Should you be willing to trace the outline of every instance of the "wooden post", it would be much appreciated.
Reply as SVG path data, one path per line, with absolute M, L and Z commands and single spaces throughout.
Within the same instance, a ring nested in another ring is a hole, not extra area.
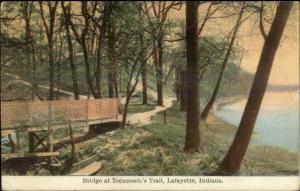
M 116 106 L 116 120 L 118 120 L 119 108 L 119 98 L 116 98 L 115 102 Z M 120 90 L 120 92 L 121 92 L 121 91 Z
M 17 127 L 15 131 L 16 131 L 16 153 L 20 151 L 20 140 L 19 131 L 19 127 Z
M 166 114 L 166 110 L 164 110 L 164 124 L 166 124 L 166 116 L 167 118 Z
M 34 132 L 28 132 L 29 138 L 29 152 L 32 153 L 34 152 L 35 143 Z
M 70 137 L 71 149 L 71 154 L 72 160 L 74 160 L 75 156 L 75 143 L 73 135 L 73 130 L 72 129 L 71 122 L 72 121 L 68 120 L 69 126 L 69 133 Z M 73 163 L 73 161 L 71 162 Z
M 90 101 L 86 100 L 86 125 L 88 125 L 88 114 L 89 106 L 89 102 Z
M 51 130 L 52 122 L 52 108 L 51 101 L 49 101 L 48 108 L 48 144 L 47 142 L 48 150 L 49 152 L 53 152 L 52 141 L 52 128 Z

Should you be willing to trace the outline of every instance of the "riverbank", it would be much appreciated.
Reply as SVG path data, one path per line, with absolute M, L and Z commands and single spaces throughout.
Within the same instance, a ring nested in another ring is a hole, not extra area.
M 165 125 L 163 118 L 163 111 L 152 117 L 150 124 L 144 125 L 130 125 L 123 129 L 119 129 L 110 133 L 100 135 L 93 139 L 80 144 L 76 145 L 76 155 L 80 158 L 87 158 L 94 155 L 98 155 L 102 167 L 97 175 L 113 175 L 117 176 L 124 175 L 163 175 L 184 176 L 209 175 L 215 171 L 228 150 L 236 130 L 236 128 L 213 115 L 209 116 L 207 122 L 201 124 L 203 152 L 192 154 L 183 153 L 185 134 L 186 122 L 185 118 L 186 114 L 179 111 L 179 106 L 176 102 L 172 107 L 167 110 L 167 120 Z M 239 175 L 254 175 L 258 176 L 269 175 L 298 175 L 298 155 L 289 151 L 272 146 L 250 145 L 242 164 L 241 170 Z M 50 175 L 54 173 L 44 169 L 36 174 L 32 167 L 30 171 L 24 171 L 33 175 Z M 71 150 L 67 145 L 60 157 L 61 162 L 65 161 Z M 2 171 L 1 174 L 6 174 L 10 171 Z M 15 175 L 22 174 L 14 172 Z
M 152 118 L 151 123 L 143 126 L 132 125 L 127 127 L 123 130 L 117 130 L 114 134 L 97 139 L 94 143 L 86 144 L 85 147 L 93 150 L 97 153 L 101 153 L 101 162 L 104 166 L 97 175 L 178 175 L 209 175 L 215 171 L 228 150 L 229 147 L 235 134 L 236 128 L 213 115 L 209 116 L 207 123 L 201 123 L 203 152 L 191 155 L 183 152 L 185 136 L 185 113 L 179 111 L 179 106 L 176 102 L 171 108 L 167 110 L 167 120 L 165 125 L 163 121 L 163 112 L 159 113 Z M 288 151 L 277 147 L 256 145 L 250 145 L 241 168 L 240 175 L 298 175 L 298 155 Z
M 238 96 L 222 97 L 218 98 L 215 102 L 213 106 L 212 113 L 215 114 L 217 110 L 221 108 L 219 107 L 222 107 L 226 105 L 232 104 L 247 98 L 248 97 L 244 96 L 240 95 L 242 96 Z
M 168 109 L 167 114 L 167 121 L 165 125 L 163 122 L 163 113 L 158 114 L 152 118 L 152 123 L 144 126 L 130 126 L 113 134 L 105 143 L 104 149 L 98 147 L 103 155 L 103 162 L 105 167 L 97 175 L 171 175 L 175 176 L 190 175 L 209 175 L 215 171 L 228 150 L 229 147 L 235 134 L 236 128 L 213 115 L 209 116 L 207 122 L 201 124 L 203 152 L 191 155 L 183 152 L 184 141 L 185 137 L 185 113 L 179 112 L 179 106 L 176 102 L 172 108 Z M 250 145 L 241 168 L 240 175 L 254 175 L 258 176 L 269 175 L 298 175 L 298 155 L 288 151 L 277 147 L 256 145 Z
M 266 92 L 262 104 L 256 123 L 254 130 L 257 138 L 252 138 L 251 142 L 252 144 L 267 145 L 271 145 L 287 149 L 293 152 L 298 152 L 299 147 L 298 143 L 299 139 L 298 131 L 299 133 L 299 96 L 294 92 L 289 92 L 284 91 L 280 92 Z M 215 116 L 216 115 L 228 123 L 232 124 L 234 126 L 238 126 L 240 122 L 247 100 L 244 96 L 240 98 L 236 98 L 226 99 L 222 100 L 221 104 L 216 104 L 218 108 L 214 112 Z
M 264 145 L 250 144 L 248 147 L 246 154 L 241 167 L 240 175 L 252 175 L 259 176 L 263 175 L 272 176 L 277 175 L 275 176 L 284 175 L 298 175 L 300 156 L 300 155 L 296 153 L 280 147 L 268 145 Z M 213 115 L 208 119 L 207 123 L 211 126 L 227 128 L 230 135 L 224 140 L 226 143 L 227 149 L 229 149 L 229 144 L 231 144 L 237 129 L 236 127 L 228 123 L 217 116 Z M 254 138 L 259 135 L 255 131 L 252 136 L 252 139 L 256 139 Z

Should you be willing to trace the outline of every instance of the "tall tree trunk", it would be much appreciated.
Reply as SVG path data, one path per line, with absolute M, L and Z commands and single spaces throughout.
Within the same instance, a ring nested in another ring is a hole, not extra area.
M 97 96 L 98 98 L 102 98 L 101 82 L 102 74 L 101 56 L 101 43 L 102 45 L 101 38 L 102 40 L 101 36 L 98 40 L 98 43 L 96 57 L 97 55 L 96 60 L 96 74 L 95 72 L 96 84 Z
M 96 75 L 95 73 L 96 79 L 96 88 L 98 96 L 98 98 L 102 98 L 102 91 L 101 89 L 102 85 L 101 81 L 102 75 L 101 55 L 101 52 L 103 40 L 104 35 L 107 30 L 107 23 L 109 18 L 110 10 L 110 9 L 107 4 L 106 5 L 105 3 L 103 12 L 104 12 L 103 18 L 102 25 L 98 25 L 98 27 L 100 34 L 98 39 L 98 43 L 96 56 L 97 61 L 96 66 Z
M 109 97 L 113 97 L 118 93 L 114 92 L 115 76 L 116 78 L 115 72 L 116 68 L 115 67 L 116 63 L 115 62 L 115 38 L 114 29 L 112 18 L 110 18 L 108 22 L 108 53 L 109 57 L 108 76 L 108 81 Z
M 57 71 L 56 74 L 57 72 L 56 77 L 56 100 L 59 100 L 60 98 L 60 94 L 59 96 L 60 92 L 60 88 L 61 80 L 60 69 L 61 71 L 60 66 L 60 62 L 57 62 L 56 67 Z
M 113 81 L 114 85 L 115 97 L 118 98 L 119 97 L 119 93 L 117 79 L 116 70 L 114 73 Z
M 222 80 L 224 72 L 228 62 L 228 60 L 230 56 L 235 39 L 240 25 L 241 20 L 244 10 L 244 5 L 241 6 L 243 6 L 240 11 L 239 14 L 232 37 L 231 38 L 230 43 L 228 48 L 224 59 L 222 64 L 218 78 L 212 95 L 209 101 L 205 107 L 201 115 L 201 119 L 204 120 L 206 120 L 209 113 L 217 97 Z
M 180 74 L 179 67 L 175 67 L 175 82 L 174 86 L 176 95 L 176 101 L 179 102 L 181 98 L 180 94 L 181 86 Z
M 110 70 L 108 73 L 108 86 L 109 98 L 113 98 L 114 96 L 113 80 L 113 76 Z
M 55 85 L 55 79 L 54 72 L 55 68 L 54 61 L 54 54 L 53 50 L 54 44 L 54 38 L 53 40 L 54 34 L 54 30 L 56 18 L 56 13 L 58 2 L 53 2 L 53 4 L 49 2 L 48 1 L 49 17 L 49 25 L 47 24 L 45 15 L 44 13 L 43 2 L 39 2 L 39 3 L 41 14 L 42 19 L 44 27 L 46 31 L 46 33 L 48 44 L 48 49 L 49 69 L 49 82 L 50 80 L 49 99 L 52 100 L 53 100 L 55 95 L 54 89 Z
M 142 60 L 143 64 L 142 62 L 142 81 L 143 97 L 143 104 L 148 104 L 148 100 L 147 89 L 147 66 L 146 62 Z
M 21 5 L 22 12 L 24 21 L 25 21 L 25 27 L 26 41 L 29 42 L 29 46 L 26 47 L 27 59 L 27 63 L 26 67 L 31 65 L 31 61 L 32 61 L 32 70 L 33 78 L 31 82 L 32 86 L 32 100 L 34 100 L 37 94 L 37 88 L 36 69 L 36 62 L 34 44 L 33 39 L 31 31 L 31 26 L 30 21 L 31 23 L 31 17 L 33 9 L 33 2 L 22 2 Z M 27 74 L 28 70 L 26 68 L 25 72 L 27 76 Z M 30 60 L 30 56 L 33 59 L 31 60 Z
M 152 57 L 155 69 L 155 73 L 156 81 L 157 82 L 156 85 L 158 84 L 158 79 L 159 81 L 158 74 L 158 55 L 157 46 L 157 42 L 155 39 L 152 44 L 152 50 L 153 48 L 152 53 L 153 51 Z M 158 99 L 158 92 L 157 94 L 157 101 Z
M 88 50 L 87 49 L 85 40 L 82 41 L 82 46 L 84 59 L 86 74 L 86 78 L 88 87 L 94 98 L 97 98 L 97 95 L 93 86 L 93 80 L 90 74 L 90 66 L 88 54 Z
M 61 59 L 63 51 L 64 46 L 63 45 L 63 40 L 61 36 L 61 33 L 59 33 L 59 38 L 60 44 L 59 49 L 57 48 L 55 49 L 58 49 L 58 55 L 55 56 L 58 58 L 56 62 L 57 71 L 56 72 L 56 100 L 60 99 L 60 95 L 61 83 Z
M 187 97 L 186 116 L 186 133 L 184 151 L 189 152 L 200 151 L 201 147 L 200 138 L 200 130 L 199 125 L 200 121 L 199 116 L 200 103 L 198 89 L 198 50 L 197 42 L 198 32 L 198 2 L 191 1 L 187 1 L 186 4 L 186 44 L 187 60 L 186 71 L 188 75 L 186 77 L 186 93 Z
M 50 85 L 49 94 L 49 98 L 50 100 L 54 100 L 55 93 L 54 89 L 55 85 L 55 80 L 54 71 L 55 69 L 53 53 L 53 47 L 52 43 L 54 42 L 50 41 L 52 42 L 49 42 L 48 50 L 49 64 L 49 77 Z
M 30 20 L 28 20 L 26 24 L 26 37 L 30 42 L 30 47 L 28 47 L 28 59 L 30 63 L 30 53 L 31 51 L 32 63 L 32 70 L 33 78 L 31 83 L 32 85 L 32 100 L 34 100 L 37 94 L 37 87 L 36 70 L 36 63 L 35 52 L 33 43 L 33 39 L 31 33 Z
M 141 74 L 142 72 L 142 85 L 143 95 L 143 99 L 142 103 L 145 104 L 149 103 L 148 102 L 147 87 L 147 62 L 145 60 L 145 55 L 143 52 L 143 55 L 141 59 L 142 69 Z M 142 50 L 144 46 L 144 20 L 141 11 L 140 11 L 139 15 L 141 22 L 141 26 L 142 30 L 140 36 L 140 46 Z
M 267 86 L 270 73 L 275 55 L 286 23 L 293 3 L 291 2 L 280 2 L 277 8 L 276 13 L 269 32 L 264 44 L 259 62 L 252 86 L 246 106 L 240 122 L 239 127 L 235 136 L 233 142 L 228 151 L 220 166 L 220 170 L 224 171 L 228 173 L 237 173 L 240 168 L 242 160 L 243 159 L 250 141 L 251 137 L 265 92 Z
M 119 75 L 119 89 L 120 95 L 122 93 L 123 89 L 122 88 L 122 75 Z M 120 67 L 120 74 L 122 74 L 122 67 Z M 121 96 L 122 96 L 123 95 L 121 95 Z
M 163 40 L 162 36 L 160 36 L 157 41 L 158 60 L 157 71 L 157 105 L 163 106 L 163 57 L 162 59 L 163 53 L 163 49 L 162 44 L 163 46 Z
M 187 101 L 186 92 L 186 71 L 184 70 L 183 69 L 180 73 L 180 84 L 181 82 L 180 87 L 180 110 L 182 111 L 186 111 L 186 99 Z
M 66 12 L 66 9 L 64 5 L 64 2 L 61 2 L 61 3 L 63 10 L 64 15 L 66 18 L 65 25 L 67 41 L 68 45 L 69 53 L 69 58 L 71 69 L 72 82 L 73 86 L 73 91 L 75 100 L 79 100 L 79 92 L 77 76 L 76 65 L 75 66 L 74 53 L 73 47 L 70 30 L 69 16 Z

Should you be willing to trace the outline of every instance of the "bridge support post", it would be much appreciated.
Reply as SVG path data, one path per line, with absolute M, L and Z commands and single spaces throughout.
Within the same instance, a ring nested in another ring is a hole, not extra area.
M 86 121 L 86 125 L 88 125 L 88 114 L 89 106 L 89 102 L 90 101 L 86 100 L 86 115 L 85 119 Z
M 29 152 L 32 153 L 33 153 L 35 148 L 33 147 L 35 147 L 35 143 L 34 132 L 30 132 L 28 133 L 29 139 Z
M 16 153 L 20 151 L 20 132 L 19 127 L 17 127 L 16 132 Z
M 48 150 L 49 152 L 53 152 L 52 139 L 52 127 L 51 129 L 52 123 L 52 108 L 51 101 L 49 101 L 48 108 L 48 143 L 47 141 Z

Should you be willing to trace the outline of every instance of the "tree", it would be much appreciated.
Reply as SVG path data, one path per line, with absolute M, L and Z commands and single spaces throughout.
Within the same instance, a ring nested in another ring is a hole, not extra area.
M 239 127 L 232 143 L 226 155 L 220 165 L 220 170 L 230 174 L 238 172 L 250 141 L 251 137 L 261 105 L 268 82 L 269 77 L 275 55 L 278 47 L 289 15 L 292 7 L 293 2 L 280 2 L 277 8 L 275 16 L 270 29 L 269 33 L 266 37 L 254 79 L 247 102 L 247 103 L 240 122 Z
M 184 150 L 188 152 L 200 151 L 200 144 L 199 113 L 200 113 L 199 109 L 200 105 L 198 89 L 198 53 L 197 49 L 198 23 L 198 2 L 187 1 L 186 4 L 186 52 L 187 60 L 186 71 L 189 75 L 186 75 L 186 94 L 187 98 L 186 113 L 186 130 L 185 143 Z
M 150 44 L 149 42 L 149 44 L 143 47 L 133 63 L 130 68 L 129 76 L 129 80 L 127 81 L 126 94 L 126 99 L 124 108 L 123 112 L 122 121 L 122 127 L 125 127 L 127 118 L 128 108 L 130 101 L 132 95 L 135 90 L 138 83 L 139 76 L 141 72 L 142 68 L 142 64 L 141 63 L 145 62 L 149 59 L 152 54 L 152 52 L 149 56 L 145 57 L 147 58 L 143 57 L 144 53 L 149 48 Z M 145 59 L 144 61 L 141 61 L 141 59 Z M 132 84 L 133 81 L 133 86 Z
M 118 20 L 119 21 L 115 23 L 119 30 L 117 35 L 119 39 L 118 44 L 118 61 L 121 67 L 123 67 L 122 74 L 126 84 L 126 98 L 124 107 L 123 112 L 122 122 L 122 126 L 125 127 L 130 100 L 135 90 L 138 83 L 143 66 L 152 55 L 154 51 L 149 51 L 154 40 L 145 36 L 143 39 L 143 43 L 141 43 L 142 28 L 146 27 L 141 24 L 139 17 L 140 12 L 139 8 L 139 4 L 137 2 L 129 3 L 123 3 L 119 2 Z
M 179 5 L 181 9 L 181 2 L 172 1 L 174 2 L 158 1 L 151 1 L 150 3 L 146 2 L 144 4 L 144 12 L 145 12 L 150 24 L 151 28 L 151 32 L 150 32 L 152 36 L 155 40 L 153 43 L 153 59 L 155 67 L 156 74 L 156 78 L 157 84 L 156 82 L 157 90 L 157 105 L 163 106 L 163 41 L 166 31 L 166 25 L 167 17 L 169 12 L 172 8 L 177 9 L 176 7 Z M 149 9 L 151 9 L 154 17 L 154 19 L 150 16 L 150 12 Z
M 103 17 L 101 25 L 99 25 L 99 21 L 101 17 L 96 21 L 93 22 L 97 25 L 99 33 L 101 33 L 97 36 L 99 36 L 98 40 L 97 53 L 96 74 L 95 73 L 96 78 L 96 84 L 98 95 L 99 98 L 103 97 L 102 96 L 101 84 L 102 70 L 101 56 L 101 53 L 103 41 L 104 35 L 107 27 L 108 18 L 111 11 L 109 6 L 108 6 L 106 2 L 103 9 Z
M 178 74 L 180 82 L 180 86 L 177 82 L 176 89 L 176 95 L 181 95 L 176 97 L 179 98 L 180 96 L 180 110 L 184 112 L 185 110 L 186 112 L 186 99 L 187 101 L 186 94 L 186 87 L 185 83 L 186 79 L 186 71 L 185 67 L 178 67 L 175 69 L 179 70 L 177 74 Z M 202 32 L 208 20 L 213 19 L 213 15 L 221 8 L 217 6 L 214 6 L 220 4 L 217 2 L 211 2 L 208 7 L 206 11 L 205 17 L 203 19 L 197 33 L 197 39 L 201 39 Z M 165 41 L 170 42 L 182 41 L 186 39 L 185 34 L 184 28 L 182 27 L 183 25 L 180 26 L 181 30 L 182 30 L 181 35 L 178 39 L 171 40 L 169 39 L 165 39 Z M 179 51 L 175 57 L 179 54 L 183 54 L 183 57 L 185 57 L 187 52 L 183 49 L 180 48 L 183 47 L 183 43 L 181 43 L 179 48 Z M 200 81 L 206 69 L 207 64 L 204 64 L 203 68 L 202 66 L 200 67 L 201 73 L 198 79 L 198 81 Z M 199 2 L 199 8 L 201 4 L 202 5 L 203 5 L 207 2 Z M 212 8 L 213 6 L 217 7 L 213 10 Z M 167 79 L 168 75 L 166 78 Z
M 83 19 L 83 26 L 80 32 L 79 33 L 78 27 L 75 26 L 75 24 L 71 18 L 69 23 L 78 43 L 79 43 L 82 49 L 83 53 L 85 68 L 85 72 L 87 85 L 94 98 L 99 98 L 99 96 L 95 90 L 94 86 L 93 85 L 93 79 L 91 75 L 91 70 L 89 57 L 88 42 L 87 38 L 90 33 L 90 30 L 92 19 L 90 19 L 94 17 L 96 10 L 96 6 L 93 6 L 92 9 L 91 14 L 89 14 L 88 3 L 89 2 L 83 1 L 81 3 L 81 12 Z
M 180 110 L 182 111 L 186 111 L 186 103 L 187 99 L 186 90 L 186 72 L 187 74 L 186 70 L 181 70 L 180 73 Z
M 234 28 L 234 31 L 231 38 L 226 54 L 220 70 L 220 72 L 214 90 L 210 99 L 204 109 L 201 115 L 201 119 L 204 120 L 206 120 L 209 113 L 217 97 L 222 80 L 224 72 L 226 68 L 231 52 L 236 36 L 238 32 L 239 26 L 240 28 L 241 21 L 245 7 L 244 4 L 245 4 L 244 2 L 239 13 L 238 20 L 237 18 L 236 24 Z
M 74 98 L 77 100 L 79 100 L 79 93 L 78 84 L 76 67 L 74 58 L 74 54 L 72 40 L 70 30 L 70 23 L 71 15 L 70 11 L 71 7 L 71 5 L 70 3 L 67 7 L 65 6 L 63 0 L 61 3 L 61 6 L 63 10 L 63 14 L 65 19 L 64 24 L 65 27 L 67 40 L 69 52 L 69 60 L 70 62 L 72 79 L 73 87 Z
M 21 2 L 21 10 L 22 16 L 24 20 L 25 24 L 25 38 L 28 44 L 27 49 L 26 47 L 27 61 L 27 66 L 31 66 L 31 61 L 32 63 L 32 70 L 33 78 L 31 83 L 32 85 L 32 99 L 33 101 L 37 93 L 37 89 L 38 85 L 37 86 L 36 71 L 36 63 L 35 52 L 32 34 L 31 23 L 31 17 L 34 7 L 34 6 L 33 2 L 29 2 L 25 1 L 26 2 Z M 27 72 L 27 71 L 28 70 L 24 71 Z
M 47 5 L 49 13 L 49 22 L 47 23 L 44 11 L 44 6 L 42 2 L 39 2 L 40 8 L 41 16 L 46 33 L 48 44 L 48 49 L 49 69 L 49 78 L 50 84 L 49 95 L 49 99 L 52 100 L 54 99 L 54 95 L 55 79 L 54 72 L 55 68 L 54 61 L 54 49 L 53 51 L 54 45 L 54 30 L 56 18 L 56 13 L 58 2 L 49 2 L 51 1 L 47 2 Z
M 142 72 L 141 70 L 142 78 L 142 83 L 143 95 L 143 99 L 142 103 L 145 104 L 149 103 L 148 102 L 147 87 L 147 62 L 145 60 L 145 55 L 142 55 L 142 59 L 140 60 L 144 63 L 140 63 L 142 64 Z M 142 14 L 142 8 L 140 8 L 139 15 L 141 31 L 140 36 L 140 44 L 141 50 L 144 46 L 144 38 L 145 34 L 144 29 L 144 16 Z
M 102 51 L 104 42 L 104 36 L 107 30 L 109 22 L 110 15 L 112 14 L 113 4 L 110 2 L 103 2 L 103 9 L 101 9 L 101 2 L 94 4 L 94 10 L 97 10 L 99 14 L 98 13 L 99 16 L 92 15 L 88 12 L 87 11 L 87 15 L 93 22 L 93 23 L 97 29 L 97 33 L 98 32 L 97 36 L 96 59 L 95 79 L 96 81 L 95 83 L 98 96 L 98 98 L 102 98 L 102 89 L 101 91 L 102 85 L 102 66 L 103 64 L 101 56 Z
M 108 56 L 109 60 L 108 69 L 108 84 L 109 96 L 110 98 L 114 97 L 118 97 L 118 90 L 116 80 L 116 48 L 115 50 L 116 42 L 116 35 L 113 16 L 110 16 L 108 23 Z

